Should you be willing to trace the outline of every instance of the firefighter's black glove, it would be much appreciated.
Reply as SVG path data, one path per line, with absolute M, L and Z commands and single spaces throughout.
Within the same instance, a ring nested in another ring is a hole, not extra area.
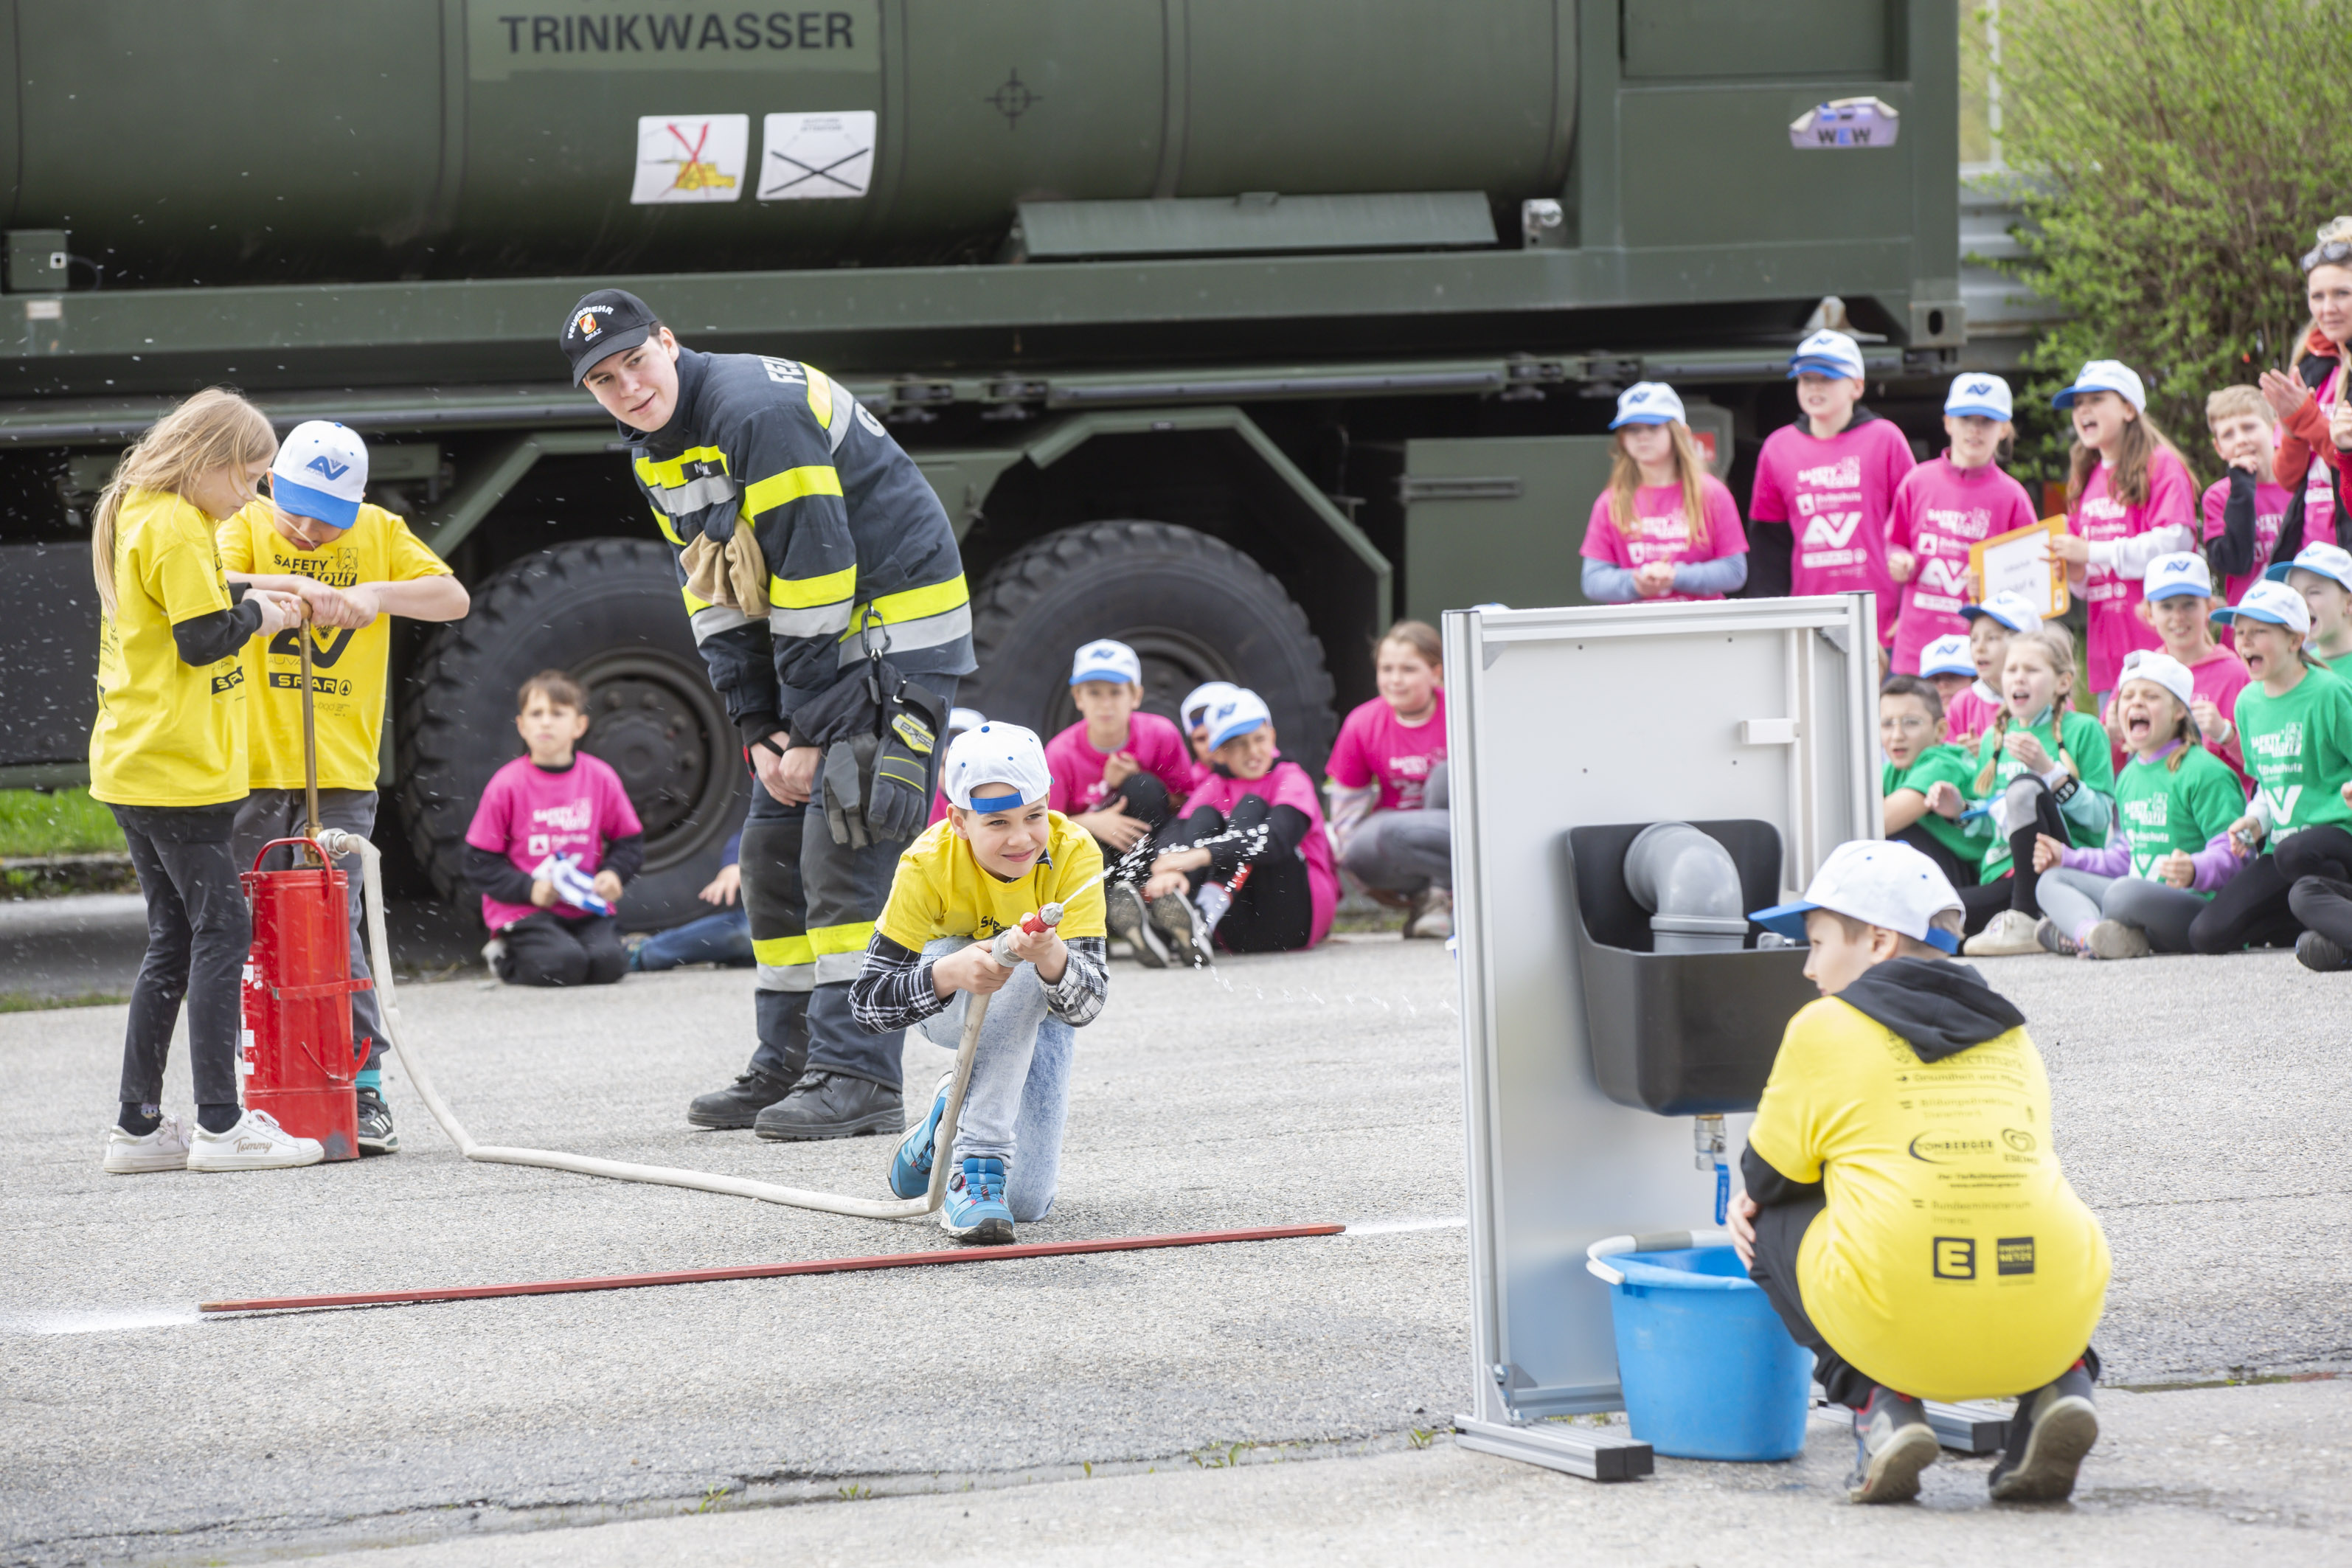
M 872 736 L 860 736 L 834 742 L 825 752 L 823 765 L 824 805 L 826 825 L 834 842 L 862 850 L 872 841 L 861 779 L 874 762 L 877 742 Z
M 885 730 L 876 754 L 865 806 L 867 827 L 877 839 L 908 841 L 921 832 L 929 820 L 932 804 L 929 788 L 930 766 L 944 713 L 941 700 L 920 685 L 907 679 L 884 703 Z

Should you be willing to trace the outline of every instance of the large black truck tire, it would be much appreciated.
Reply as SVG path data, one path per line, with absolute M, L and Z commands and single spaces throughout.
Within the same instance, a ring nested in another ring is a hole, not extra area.
M 742 823 L 750 799 L 739 740 L 694 644 L 669 550 L 653 542 L 603 539 L 564 544 L 510 562 L 475 590 L 471 614 L 435 634 L 404 687 L 397 726 L 398 811 L 416 857 L 440 895 L 461 906 L 477 900 L 464 876 L 464 837 L 488 778 L 524 750 L 514 724 L 517 689 L 528 677 L 551 668 L 570 674 L 586 691 L 591 727 L 581 747 L 615 768 L 646 829 L 646 863 L 619 908 L 625 929 L 660 929 L 713 911 L 695 896 L 717 872 L 725 842 Z
M 1106 521 L 1065 530 L 1024 544 L 991 572 L 974 600 L 974 642 L 979 668 L 959 693 L 959 703 L 1051 736 L 1078 717 L 1067 688 L 1072 658 L 1080 646 L 1097 637 L 1113 637 L 1135 647 L 1143 664 L 1147 710 L 1172 718 L 1185 694 L 1202 680 L 1226 679 L 1256 690 L 1272 710 L 1282 752 L 1318 778 L 1337 731 L 1333 682 L 1306 616 L 1276 579 L 1243 552 L 1198 531 L 1153 521 Z

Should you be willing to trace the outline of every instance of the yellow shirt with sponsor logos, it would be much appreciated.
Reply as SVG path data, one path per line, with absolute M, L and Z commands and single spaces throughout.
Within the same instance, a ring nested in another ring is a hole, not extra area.
M 339 588 L 369 582 L 402 582 L 450 574 L 450 569 L 394 513 L 363 502 L 353 527 L 317 550 L 304 550 L 278 533 L 269 500 L 257 500 L 218 527 L 222 564 L 230 572 L 303 576 Z M 379 751 L 386 697 L 391 616 L 383 615 L 358 629 L 312 626 L 312 684 L 320 787 L 373 791 L 379 776 Z M 291 628 L 247 645 L 243 657 L 247 684 L 252 694 L 249 766 L 251 788 L 299 789 L 304 786 L 299 631 Z
M 1104 868 L 1100 850 L 1094 838 L 1060 813 L 1050 812 L 1046 854 L 1026 875 L 1009 883 L 981 868 L 968 842 L 956 833 L 953 816 L 933 824 L 901 854 L 887 902 L 877 927 L 882 934 L 918 953 L 930 941 L 951 936 L 980 940 L 994 936 L 1050 901 L 1067 903 L 1058 932 L 1065 939 L 1107 936 L 1105 896 L 1099 882 L 1071 894 Z
M 105 803 L 136 806 L 187 807 L 229 804 L 247 795 L 245 672 L 235 655 L 198 668 L 182 662 L 173 631 L 175 625 L 233 607 L 210 517 L 171 492 L 133 489 L 121 497 L 115 521 L 116 614 L 101 618 L 97 712 L 89 753 L 92 796 Z
M 2042 1058 L 2022 1026 L 1932 1063 L 1922 1061 L 1900 1036 L 1846 1003 L 1828 996 L 1800 1010 L 1786 1031 L 1748 1138 L 1753 1150 L 1790 1180 L 1824 1183 L 1826 1209 L 1805 1232 L 1797 1279 L 1806 1310 L 1832 1348 L 1876 1382 L 1916 1397 L 1951 1400 L 2023 1394 L 2053 1381 L 2084 1351 L 2101 1315 L 2111 1262 L 2098 1223 L 2067 1184 L 2051 1142 L 2049 1087 Z

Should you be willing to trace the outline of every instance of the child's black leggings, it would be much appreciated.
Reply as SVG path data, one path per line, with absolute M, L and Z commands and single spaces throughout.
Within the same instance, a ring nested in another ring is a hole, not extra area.
M 1916 823 L 1892 836 L 1892 841 L 1906 844 L 1927 855 L 1947 877 L 1957 890 L 1974 887 L 1977 879 L 1977 868 L 1964 860 L 1922 825 Z
M 1271 847 L 1248 867 L 1239 888 L 1232 888 L 1233 904 L 1217 927 L 1217 935 L 1228 950 L 1239 953 L 1297 950 L 1307 945 L 1314 927 L 1311 890 L 1306 862 L 1300 855 Z M 1173 825 L 1170 847 L 1192 844 L 1234 828 L 1246 831 L 1268 821 L 1272 810 L 1262 797 L 1249 795 L 1237 803 L 1230 820 L 1211 807 L 1202 807 Z M 1194 873 L 1195 889 L 1208 874 Z
M 2335 826 L 2317 826 L 2276 839 L 2269 851 L 2254 857 L 2217 893 L 2189 928 L 2190 942 L 2198 953 L 2230 953 L 2252 947 L 2290 946 L 2306 926 L 2335 941 L 2337 930 L 2352 938 L 2352 833 Z
M 616 919 L 607 916 L 568 919 L 543 910 L 505 927 L 500 933 L 506 951 L 495 966 L 499 978 L 509 984 L 563 988 L 617 983 L 627 968 L 626 953 L 620 943 Z
M 190 1064 L 199 1121 L 209 1131 L 221 1133 L 235 1124 L 238 1114 L 238 1053 L 241 974 L 251 943 L 251 924 L 231 843 L 236 807 L 233 805 L 192 808 L 114 806 L 146 906 L 148 942 L 129 1006 L 119 1098 L 132 1131 L 149 1130 L 138 1108 L 160 1104 L 170 1044 L 184 998 L 187 1004 Z
M 2039 779 L 2027 775 L 2008 786 L 2015 791 L 2021 784 L 2033 784 L 2033 818 L 2010 833 L 2011 873 L 1979 885 L 1958 888 L 1965 915 L 1964 932 L 1972 935 L 1983 930 L 1995 914 L 2009 908 L 2038 920 L 2042 915 L 2037 898 L 2039 874 L 2033 868 L 2033 851 L 2037 837 L 2045 834 L 2071 845 L 2071 833 L 2053 793 Z

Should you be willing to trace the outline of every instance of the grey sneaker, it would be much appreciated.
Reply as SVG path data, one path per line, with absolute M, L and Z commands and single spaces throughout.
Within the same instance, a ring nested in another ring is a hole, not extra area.
M 1413 898 L 1403 930 L 1405 938 L 1444 940 L 1453 936 L 1453 897 L 1450 889 L 1430 887 Z
M 2091 1376 L 2080 1362 L 2059 1379 L 2021 1400 L 2011 1422 L 2006 1451 L 1992 1471 L 1988 1484 L 1992 1500 L 2005 1502 L 2057 1501 L 2071 1497 L 2083 1459 L 2097 1439 L 2098 1428 Z
M 2103 920 L 2094 926 L 2083 946 L 2092 958 L 2102 960 L 2128 960 L 2149 956 L 2152 949 L 2146 931 L 2138 927 L 2110 920 Z
M 1181 955 L 1195 968 L 1213 965 L 1213 956 L 1191 900 L 1180 892 L 1151 900 L 1147 907 L 1150 923 L 1166 940 L 1173 955 Z
M 2039 921 L 2035 929 L 2036 940 L 2044 950 L 2055 955 L 2069 957 L 2080 955 L 2083 946 L 2061 930 L 2053 920 L 2045 916 Z
M 1862 1504 L 1902 1502 L 1916 1499 L 1920 1489 L 1919 1474 L 1939 1457 L 1940 1447 L 1920 1402 L 1881 1386 L 1874 1389 L 1868 1404 L 1853 1415 L 1857 1450 L 1855 1471 L 1849 1479 L 1849 1500 Z
M 2352 966 L 2352 957 L 2337 943 L 2315 931 L 2305 931 L 2297 939 L 2294 950 L 2297 960 L 2305 968 L 2317 972 L 2337 972 Z
M 1141 895 L 1132 884 L 1114 881 L 1106 890 L 1106 922 L 1110 935 L 1126 941 L 1137 960 L 1148 968 L 1167 968 L 1172 955 L 1166 939 L 1150 924 Z

